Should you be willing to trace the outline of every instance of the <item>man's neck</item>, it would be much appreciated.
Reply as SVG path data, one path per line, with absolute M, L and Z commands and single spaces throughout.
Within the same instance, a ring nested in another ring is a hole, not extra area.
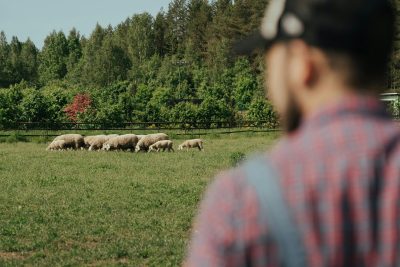
M 364 95 L 353 88 L 345 86 L 343 84 L 333 83 L 329 84 L 331 85 L 327 85 L 316 88 L 310 94 L 304 101 L 303 108 L 302 106 L 304 117 L 307 118 L 312 117 L 316 113 L 328 106 L 331 106 L 339 103 L 346 99 Z

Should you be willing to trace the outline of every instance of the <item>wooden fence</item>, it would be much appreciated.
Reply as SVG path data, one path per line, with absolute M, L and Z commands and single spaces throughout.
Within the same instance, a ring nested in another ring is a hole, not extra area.
M 32 122 L 20 122 L 9 125 L 0 130 L 0 137 L 5 137 L 16 134 L 29 137 L 42 136 L 55 136 L 61 133 L 75 132 L 84 134 L 89 133 L 104 132 L 131 133 L 135 133 L 158 132 L 163 131 L 172 132 L 178 135 L 186 135 L 190 134 L 199 135 L 204 135 L 216 133 L 220 134 L 224 134 L 244 132 L 270 132 L 281 131 L 276 125 L 272 125 L 269 121 L 214 121 L 212 122 L 127 122 L 115 124 L 85 123 L 72 123 L 68 122 L 56 123 Z

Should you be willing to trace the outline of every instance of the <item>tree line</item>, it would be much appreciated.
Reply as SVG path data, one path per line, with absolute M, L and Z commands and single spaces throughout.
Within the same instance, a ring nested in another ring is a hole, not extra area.
M 268 120 L 276 124 L 276 117 L 269 102 L 264 100 L 263 85 L 263 61 L 261 56 L 237 57 L 231 54 L 231 43 L 250 33 L 258 27 L 268 0 L 173 0 L 166 11 L 162 10 L 154 17 L 147 13 L 136 14 L 114 27 L 97 25 L 89 37 L 82 36 L 75 28 L 68 33 L 54 31 L 46 37 L 42 48 L 38 49 L 30 39 L 22 43 L 16 36 L 8 42 L 4 32 L 0 32 L 0 89 L 0 120 L 0 128 L 17 121 L 58 123 L 63 121 L 107 123 L 118 123 L 126 121 L 203 121 Z M 400 57 L 395 52 L 389 84 L 397 88 Z M 86 101 L 84 106 L 78 101 Z

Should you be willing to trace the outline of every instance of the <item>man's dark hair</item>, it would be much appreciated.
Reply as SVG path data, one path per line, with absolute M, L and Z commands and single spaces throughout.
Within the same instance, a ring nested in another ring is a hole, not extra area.
M 321 47 L 326 53 L 330 61 L 332 69 L 340 70 L 343 66 L 343 58 L 348 64 L 348 82 L 350 86 L 363 90 L 384 85 L 387 80 L 388 68 L 393 49 L 394 38 L 395 34 L 395 15 L 392 8 L 386 5 L 377 10 L 372 17 L 370 15 L 364 22 L 366 24 L 361 26 L 361 30 L 359 42 L 354 44 L 354 48 L 347 50 L 332 49 Z M 363 5 L 363 1 L 345 0 L 355 3 L 350 8 L 348 3 L 343 4 L 344 0 L 330 1 L 334 3 L 330 12 L 352 12 L 349 8 L 359 9 Z M 355 28 L 360 27 L 359 25 L 354 25 Z

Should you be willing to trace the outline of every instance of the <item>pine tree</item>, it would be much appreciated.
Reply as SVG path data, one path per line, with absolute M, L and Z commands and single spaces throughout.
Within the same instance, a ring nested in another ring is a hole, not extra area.
M 234 22 L 234 38 L 239 38 L 245 35 L 247 35 L 253 32 L 259 28 L 261 20 L 264 14 L 264 11 L 268 1 L 266 0 L 235 0 L 232 11 L 232 18 Z
M 37 74 L 38 66 L 38 50 L 34 44 L 29 38 L 25 43 L 22 44 L 21 52 L 20 56 L 21 60 L 21 74 L 23 79 L 32 83 L 36 83 L 38 78 L 38 72 Z
M 209 41 L 213 39 L 233 39 L 233 30 L 234 20 L 232 16 L 232 12 L 233 8 L 232 0 L 216 0 L 212 5 L 212 20 L 211 25 L 208 29 L 208 34 L 207 38 Z
M 9 59 L 11 66 L 11 70 L 12 70 L 10 78 L 10 82 L 13 84 L 18 83 L 23 79 L 22 70 L 22 64 L 20 56 L 22 48 L 22 44 L 18 39 L 17 37 L 13 36 L 11 41 L 10 44 L 10 50 Z
M 81 58 L 82 56 L 82 47 L 80 41 L 80 35 L 74 27 L 69 33 L 67 40 L 68 46 L 68 58 L 66 63 L 68 72 L 69 72 L 73 71 L 76 66 Z
M 82 63 L 82 78 L 81 82 L 86 85 L 90 85 L 98 87 L 104 87 L 116 81 L 119 81 L 127 79 L 127 73 L 131 66 L 131 62 L 125 50 L 120 47 L 114 39 L 113 30 L 110 26 L 106 29 L 102 29 L 100 25 L 97 25 L 95 30 L 87 42 L 83 54 Z
M 0 88 L 3 87 L 8 87 L 11 83 L 11 79 L 12 71 L 10 61 L 10 47 L 7 41 L 5 33 L 2 30 L 0 33 Z
M 144 60 L 148 59 L 153 55 L 155 51 L 154 42 L 155 42 L 153 26 L 153 20 L 152 16 L 148 13 L 144 13 L 139 15 L 134 15 L 131 19 L 128 31 L 128 50 L 131 61 L 137 64 L 141 64 Z
M 108 34 L 105 38 L 101 49 L 96 61 L 98 69 L 97 70 L 99 75 L 95 81 L 98 86 L 104 86 L 109 85 L 117 81 L 123 81 L 127 79 L 127 74 L 131 66 L 131 62 L 129 58 L 127 53 L 122 48 L 115 44 L 113 40 L 112 35 Z
M 182 55 L 184 52 L 184 41 L 186 36 L 187 26 L 187 17 L 188 19 L 186 0 L 173 0 L 169 5 L 169 9 L 166 15 L 166 23 L 167 27 L 166 36 L 166 42 L 169 55 L 175 54 Z
M 97 84 L 98 82 L 97 80 L 99 76 L 103 75 L 99 70 L 101 61 L 99 53 L 103 45 L 103 41 L 106 34 L 104 29 L 98 24 L 97 24 L 94 30 L 90 36 L 85 42 L 82 58 L 80 63 L 81 73 L 81 78 L 80 82 L 85 85 Z
M 50 81 L 56 80 L 63 79 L 67 73 L 67 61 L 69 53 L 67 40 L 63 32 L 57 32 L 53 31 L 45 40 L 44 46 L 39 56 L 40 61 L 39 70 L 39 79 L 42 84 L 46 84 Z
M 123 50 L 128 51 L 129 43 L 128 37 L 129 35 L 129 30 L 131 23 L 131 18 L 127 18 L 125 21 L 117 25 L 114 31 L 114 40 L 115 44 L 122 48 Z
M 188 4 L 188 16 L 187 33 L 186 42 L 187 46 L 186 50 L 190 48 L 190 54 L 194 57 L 200 59 L 205 55 L 207 48 L 206 32 L 211 20 L 211 8 L 209 5 L 207 0 L 191 0 Z
M 166 22 L 165 13 L 161 10 L 157 15 L 154 22 L 154 40 L 155 50 L 158 55 L 163 56 L 165 55 L 167 49 L 166 46 Z

